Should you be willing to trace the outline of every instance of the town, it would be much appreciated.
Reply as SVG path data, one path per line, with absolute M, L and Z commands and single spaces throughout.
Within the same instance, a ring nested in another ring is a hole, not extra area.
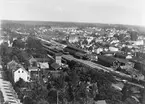
M 145 102 L 145 36 L 145 32 L 141 31 L 136 27 L 131 26 L 111 25 L 92 24 L 54 23 L 51 22 L 47 24 L 28 24 L 24 22 L 17 22 L 3 21 L 0 30 L 0 84 L 0 103 L 5 104 L 144 104 Z

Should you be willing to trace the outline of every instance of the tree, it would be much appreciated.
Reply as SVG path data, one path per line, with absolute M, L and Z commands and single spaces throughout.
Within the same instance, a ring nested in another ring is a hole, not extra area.
M 74 91 L 75 95 L 74 96 L 76 101 L 77 101 L 83 104 L 85 103 L 85 99 L 87 99 L 86 85 L 88 85 L 84 82 L 81 82 L 81 83 L 78 88 Z
M 28 48 L 33 49 L 38 49 L 42 48 L 42 46 L 40 40 L 37 39 L 33 37 L 28 37 L 27 42 L 26 40 L 27 46 Z
M 16 47 L 20 49 L 21 47 L 22 49 L 26 47 L 25 46 L 24 42 L 20 39 L 17 39 L 13 41 L 13 45 L 11 46 Z
M 12 57 L 12 61 L 13 60 L 18 63 L 19 63 L 18 57 L 15 55 Z
M 11 59 L 15 56 L 17 56 L 18 60 L 19 60 L 18 54 L 19 55 L 21 51 L 17 48 L 15 46 L 14 48 L 13 46 L 12 51 L 9 55 Z
M 42 99 L 38 101 L 37 104 L 50 104 L 44 99 Z
M 142 95 L 142 102 L 140 103 L 145 104 L 145 84 L 144 87 Z
M 15 83 L 15 86 L 21 88 L 26 86 L 26 82 L 21 78 L 18 78 L 20 79 Z
M 32 99 L 29 97 L 24 97 L 23 102 L 23 104 L 33 104 L 33 99 Z M 40 104 L 41 104 L 41 103 L 40 102 Z M 47 103 L 46 102 L 46 104 L 47 104 Z
M 4 55 L 6 56 L 2 56 L 2 61 L 4 64 L 5 65 L 9 62 L 11 61 L 9 57 L 10 56 Z
M 1 44 L 0 49 L 0 54 L 1 56 L 5 56 L 8 55 L 8 44 L 9 43 L 5 42 Z
M 68 102 L 70 102 L 74 100 L 73 90 L 70 83 L 68 83 L 68 88 L 66 90 L 66 98 Z
M 57 90 L 55 89 L 51 89 L 51 90 L 48 94 L 48 101 L 52 103 L 56 103 L 57 101 Z
M 87 45 L 88 43 L 87 39 L 84 39 L 82 42 L 82 44 Z
M 122 95 L 121 92 L 118 91 L 113 89 L 111 86 L 112 82 L 115 82 L 115 80 L 113 76 L 111 74 L 100 71 L 90 71 L 89 73 L 91 74 L 91 78 L 92 82 L 97 82 L 99 94 L 96 95 L 95 100 L 100 100 L 107 99 L 112 101 L 112 104 L 116 104 L 115 101 L 118 101 L 122 99 Z

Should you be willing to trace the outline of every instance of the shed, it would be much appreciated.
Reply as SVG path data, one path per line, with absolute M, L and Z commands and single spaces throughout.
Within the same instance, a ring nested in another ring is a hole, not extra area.
M 50 65 L 51 67 L 51 69 L 56 70 L 60 69 L 61 66 L 55 62 Z

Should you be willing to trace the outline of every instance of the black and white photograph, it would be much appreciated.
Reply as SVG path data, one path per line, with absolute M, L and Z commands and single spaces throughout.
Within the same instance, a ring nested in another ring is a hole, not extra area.
M 0 0 L 0 104 L 145 104 L 145 0 Z

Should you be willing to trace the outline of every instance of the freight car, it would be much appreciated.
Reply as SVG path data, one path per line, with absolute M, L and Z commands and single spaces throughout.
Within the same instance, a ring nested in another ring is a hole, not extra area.
M 73 46 L 68 46 L 64 48 L 64 52 L 69 52 L 70 55 L 72 55 L 77 58 L 82 59 L 88 59 L 87 51 L 86 53 L 85 51 L 80 49 Z
M 144 60 L 136 59 L 138 58 L 135 58 L 128 60 L 134 63 L 134 68 L 140 71 L 145 74 L 145 61 Z
M 126 59 L 126 55 L 122 53 L 115 53 L 115 55 L 114 56 L 118 58 L 121 58 Z

